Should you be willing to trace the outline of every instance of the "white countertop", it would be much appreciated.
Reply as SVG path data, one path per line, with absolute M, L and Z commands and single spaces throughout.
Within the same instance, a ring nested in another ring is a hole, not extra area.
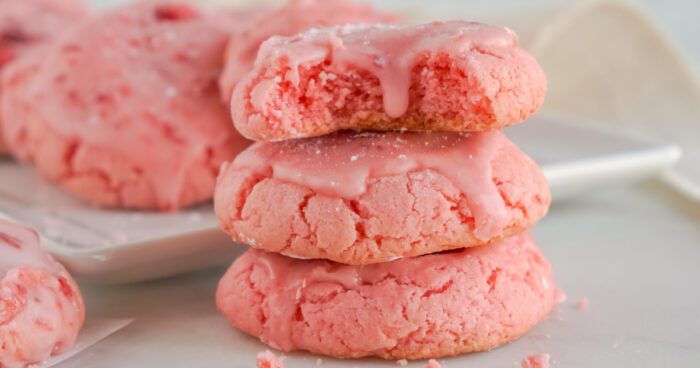
M 517 367 L 522 358 L 532 353 L 549 352 L 557 367 L 700 367 L 700 207 L 694 207 L 660 184 L 647 183 L 594 193 L 554 207 L 534 232 L 554 268 L 557 284 L 568 293 L 568 300 L 556 308 L 551 317 L 523 339 L 494 351 L 444 360 L 445 368 L 486 367 Z M 133 324 L 58 367 L 64 368 L 79 367 L 218 367 L 247 368 L 254 366 L 256 353 L 267 348 L 256 340 L 235 331 L 217 314 L 214 305 L 214 289 L 223 270 L 211 270 L 161 281 L 128 286 L 108 287 L 83 286 L 89 313 L 94 316 L 135 318 Z M 389 367 L 394 363 L 376 360 L 344 361 L 325 359 L 322 367 Z M 286 359 L 287 367 L 314 367 L 317 356 L 294 354 Z M 586 297 L 591 303 L 584 311 L 574 308 L 576 300 Z M 408 364 L 423 368 L 424 362 Z

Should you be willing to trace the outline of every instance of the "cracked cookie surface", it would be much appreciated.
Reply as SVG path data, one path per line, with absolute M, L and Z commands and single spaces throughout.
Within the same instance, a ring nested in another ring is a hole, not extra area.
M 223 167 L 217 182 L 214 204 L 220 227 L 234 239 L 260 249 L 300 258 L 321 258 L 348 264 L 370 264 L 446 250 L 480 245 L 525 231 L 545 215 L 551 200 L 547 182 L 537 165 L 498 131 L 478 133 L 452 133 L 342 132 L 327 136 L 281 142 L 256 143 L 244 151 L 231 163 Z
M 216 299 L 218 308 L 232 325 L 274 347 L 284 351 L 303 350 L 335 357 L 351 358 L 377 356 L 388 359 L 423 359 L 454 355 L 467 352 L 488 350 L 517 339 L 546 317 L 554 302 L 554 286 L 550 266 L 528 234 L 521 234 L 489 245 L 360 267 L 318 260 L 297 260 L 275 254 L 251 249 L 237 259 L 219 283 Z

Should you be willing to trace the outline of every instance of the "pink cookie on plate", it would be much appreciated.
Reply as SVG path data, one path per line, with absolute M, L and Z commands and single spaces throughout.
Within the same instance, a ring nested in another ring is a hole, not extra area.
M 0 73 L 3 67 L 19 57 L 33 50 L 38 46 L 44 44 L 85 16 L 87 14 L 87 10 L 82 0 L 0 0 Z M 0 128 L 0 154 L 7 152 L 1 130 Z
M 215 195 L 215 209 L 221 228 L 236 240 L 260 249 L 300 258 L 322 258 L 348 264 L 366 264 L 384 262 L 401 257 L 409 257 L 451 249 L 480 245 L 524 231 L 544 216 L 551 201 L 548 185 L 538 166 L 499 131 L 477 133 L 427 132 L 420 133 L 378 132 L 354 133 L 345 131 L 322 137 L 276 142 L 259 142 L 246 149 L 230 164 L 223 167 L 218 180 Z
M 491 349 L 514 340 L 526 333 L 547 316 L 554 303 L 554 287 L 550 266 L 528 235 L 523 234 L 484 246 L 367 266 L 352 266 L 317 260 L 298 260 L 252 249 L 237 259 L 219 283 L 216 298 L 218 309 L 233 326 L 260 339 L 271 346 L 284 351 L 303 350 L 335 357 L 350 358 L 377 356 L 388 359 L 425 359 Z
M 317 136 L 340 130 L 484 131 L 505 127 L 529 118 L 542 105 L 546 89 L 546 76 L 535 59 L 518 46 L 517 36 L 510 29 L 463 21 L 451 21 L 414 26 L 374 25 L 348 25 L 325 29 L 313 29 L 297 36 L 271 38 L 261 46 L 254 69 L 237 86 L 232 97 L 232 114 L 235 125 L 244 136 L 259 141 L 277 141 L 292 138 Z
M 71 348 L 84 322 L 85 310 L 81 294 L 75 282 L 62 265 L 53 260 L 40 246 L 38 234 L 32 230 L 5 220 L 0 219 L 0 367 L 7 368 L 22 367 L 40 363 L 53 355 L 59 354 Z
M 179 208 L 211 199 L 219 166 L 223 161 L 231 159 L 248 144 L 233 128 L 227 109 L 221 104 L 217 86 L 230 20 L 228 15 L 208 13 L 190 5 L 160 2 L 128 5 L 95 16 L 62 36 L 46 48 L 8 67 L 2 79 L 2 88 L 5 92 L 0 110 L 4 120 L 5 133 L 12 153 L 25 161 L 32 161 L 44 176 L 80 198 L 102 206 L 166 210 Z
M 276 8 L 261 12 L 243 25 L 234 32 L 227 47 L 225 67 L 220 79 L 221 95 L 225 102 L 229 104 L 231 95 L 236 84 L 252 69 L 260 45 L 271 36 L 287 36 L 302 32 L 314 27 L 324 27 L 352 23 L 383 23 L 396 21 L 398 17 L 379 12 L 369 5 L 345 0 L 289 0 L 284 4 Z

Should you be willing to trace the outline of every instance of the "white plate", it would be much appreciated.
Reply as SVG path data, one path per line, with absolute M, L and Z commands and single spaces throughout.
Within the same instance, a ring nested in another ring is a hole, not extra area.
M 210 204 L 177 213 L 152 213 L 105 210 L 86 205 L 74 199 L 40 179 L 33 169 L 7 159 L 0 162 L 0 211 L 8 216 L 37 229 L 42 235 L 45 247 L 78 278 L 95 282 L 122 283 L 152 279 L 230 262 L 233 257 L 243 251 L 245 247 L 235 245 L 217 229 L 217 223 Z M 558 119 L 536 118 L 528 122 L 506 130 L 507 134 L 541 165 L 550 183 L 555 201 L 613 182 L 636 180 L 649 176 L 673 165 L 680 158 L 680 151 L 676 146 L 636 139 L 562 122 Z

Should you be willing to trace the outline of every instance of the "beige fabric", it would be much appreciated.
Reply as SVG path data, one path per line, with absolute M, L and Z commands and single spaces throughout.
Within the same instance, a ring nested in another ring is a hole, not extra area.
M 678 167 L 666 175 L 665 179 L 676 188 L 700 202 L 700 78 L 668 38 L 644 15 L 633 7 L 624 3 L 599 1 L 580 4 L 563 11 L 532 33 L 530 40 L 522 40 L 538 58 L 547 72 L 550 86 L 543 111 L 587 119 L 598 124 L 611 125 L 625 130 L 654 136 L 679 144 L 683 150 L 684 157 Z

